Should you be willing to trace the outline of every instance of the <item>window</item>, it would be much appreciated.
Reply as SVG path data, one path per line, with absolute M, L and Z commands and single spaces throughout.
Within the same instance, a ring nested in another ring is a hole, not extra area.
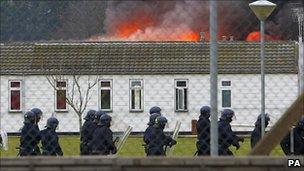
M 188 101 L 187 103 L 188 97 L 188 81 L 186 80 L 175 80 L 175 110 L 178 111 L 187 111 L 188 109 Z
M 56 89 L 55 96 L 56 106 L 55 110 L 58 111 L 67 111 L 66 99 L 67 87 L 67 81 L 57 81 L 56 84 Z
M 101 80 L 100 83 L 100 109 L 104 111 L 111 111 L 112 109 L 112 81 L 110 80 Z
M 221 84 L 222 101 L 222 108 L 231 108 L 231 81 L 222 81 Z
M 130 80 L 130 111 L 143 111 L 143 81 L 141 80 Z
M 11 81 L 9 81 L 9 111 L 12 112 L 21 112 L 21 104 L 22 100 L 21 91 L 22 82 L 21 81 L 17 81 L 13 80 Z

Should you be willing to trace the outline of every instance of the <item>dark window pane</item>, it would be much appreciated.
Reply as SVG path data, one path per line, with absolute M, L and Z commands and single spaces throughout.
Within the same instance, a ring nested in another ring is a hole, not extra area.
M 57 96 L 56 109 L 66 109 L 66 90 L 57 90 Z
M 177 87 L 186 87 L 186 81 L 177 81 Z
M 11 98 L 10 96 L 11 100 L 10 98 L 11 102 L 10 100 L 11 106 L 11 110 L 20 110 L 20 91 L 18 90 L 14 90 L 12 91 L 11 92 Z
M 187 110 L 187 89 L 184 89 L 184 110 Z
M 131 109 L 135 109 L 135 90 L 132 90 L 131 93 Z
M 111 101 L 110 92 L 111 94 L 110 90 L 101 90 L 101 109 L 110 109 L 111 107 Z
M 222 90 L 222 107 L 231 107 L 231 90 Z
M 102 81 L 101 83 L 101 87 L 111 87 L 110 81 Z
M 178 110 L 178 89 L 175 89 L 175 104 L 176 108 L 175 106 L 176 110 Z
M 231 81 L 222 81 L 222 86 L 231 86 Z
M 20 82 L 11 82 L 10 84 L 10 88 L 11 86 L 12 88 L 15 87 L 20 87 Z
M 66 82 L 62 81 L 57 82 L 57 85 L 55 86 L 60 87 L 66 87 Z
M 135 89 L 131 91 L 131 109 L 141 109 L 141 90 L 139 89 Z

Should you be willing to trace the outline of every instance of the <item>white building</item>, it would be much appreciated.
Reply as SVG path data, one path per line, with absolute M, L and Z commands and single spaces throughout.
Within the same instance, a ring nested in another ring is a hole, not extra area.
M 203 105 L 209 105 L 210 97 L 209 64 L 209 44 L 202 42 L 102 42 L 98 43 L 43 43 L 21 44 L 1 44 L 0 70 L 1 90 L 0 107 L 1 127 L 9 132 L 18 132 L 22 125 L 23 119 L 23 113 L 34 107 L 40 107 L 44 113 L 44 117 L 40 124 L 40 129 L 44 126 L 47 118 L 55 113 L 60 122 L 58 132 L 78 132 L 78 117 L 71 108 L 60 98 L 56 98 L 57 94 L 47 80 L 45 75 L 58 73 L 66 75 L 64 80 L 57 84 L 64 88 L 60 91 L 69 91 L 69 80 L 74 72 L 85 77 L 98 77 L 98 85 L 92 89 L 92 97 L 88 104 L 87 109 L 103 109 L 112 116 L 114 122 L 112 127 L 114 131 L 124 130 L 127 125 L 133 126 L 133 131 L 140 132 L 145 130 L 147 121 L 149 108 L 156 105 L 162 108 L 162 113 L 168 118 L 171 129 L 174 125 L 176 120 L 182 121 L 181 131 L 191 132 L 191 120 L 198 118 L 199 108 Z M 219 47 L 219 109 L 232 108 L 236 114 L 236 119 L 233 123 L 235 129 L 240 131 L 249 130 L 245 126 L 254 124 L 256 117 L 260 112 L 260 56 L 258 43 L 236 42 L 220 42 Z M 266 44 L 266 112 L 271 115 L 272 123 L 285 111 L 296 98 L 298 94 L 298 85 L 297 44 L 293 42 L 271 42 Z M 81 86 L 86 86 L 85 82 Z

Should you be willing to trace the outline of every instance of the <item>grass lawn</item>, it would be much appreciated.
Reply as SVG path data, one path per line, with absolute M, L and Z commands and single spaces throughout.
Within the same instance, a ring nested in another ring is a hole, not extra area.
M 118 155 L 121 156 L 145 156 L 142 139 L 138 137 L 129 137 L 124 145 Z M 75 156 L 79 155 L 79 136 L 64 135 L 59 137 L 61 147 L 65 156 Z M 178 138 L 178 142 L 173 152 L 174 156 L 191 156 L 195 153 L 196 149 L 195 142 L 196 144 L 196 138 Z M 1 150 L 0 155 L 2 157 L 14 157 L 18 154 L 18 150 L 14 148 L 19 145 L 19 137 L 13 136 L 9 138 L 9 150 L 5 151 Z M 230 148 L 236 156 L 244 156 L 248 154 L 250 150 L 250 142 L 249 138 L 246 138 L 240 149 L 236 151 L 234 147 Z M 273 150 L 272 155 L 284 155 L 280 147 L 277 147 Z

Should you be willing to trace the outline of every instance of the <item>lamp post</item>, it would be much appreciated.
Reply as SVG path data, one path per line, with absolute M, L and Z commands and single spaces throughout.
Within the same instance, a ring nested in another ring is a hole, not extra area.
M 265 132 L 265 71 L 264 58 L 265 30 L 265 21 L 273 11 L 275 8 L 276 6 L 277 5 L 266 0 L 259 0 L 249 4 L 250 9 L 251 9 L 260 21 L 260 41 L 261 69 L 261 124 L 262 130 L 261 128 L 262 137 L 264 136 Z

